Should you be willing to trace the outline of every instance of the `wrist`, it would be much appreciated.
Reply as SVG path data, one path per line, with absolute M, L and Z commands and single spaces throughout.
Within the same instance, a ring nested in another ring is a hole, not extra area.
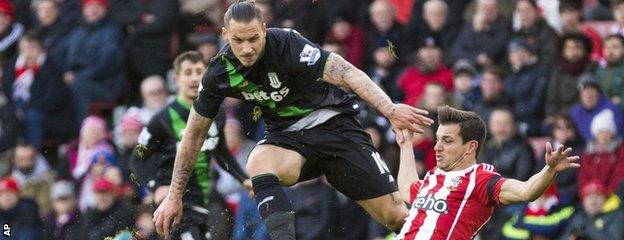
M 390 104 L 392 105 L 382 107 L 382 109 L 380 109 L 380 112 L 387 118 L 391 118 L 393 115 L 395 111 L 395 107 L 394 104 Z

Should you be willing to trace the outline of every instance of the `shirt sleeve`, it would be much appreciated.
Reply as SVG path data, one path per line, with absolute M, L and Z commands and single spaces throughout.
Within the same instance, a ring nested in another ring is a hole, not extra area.
M 229 86 L 228 81 L 222 81 L 223 77 L 217 71 L 224 71 L 218 62 L 221 61 L 216 58 L 210 65 L 203 77 L 198 98 L 195 101 L 193 105 L 193 109 L 202 116 L 213 119 L 218 113 L 221 103 L 225 99 Z
M 319 45 L 308 40 L 295 30 L 289 29 L 283 29 L 285 40 L 283 44 L 282 49 L 287 58 L 288 67 L 294 72 L 311 76 L 311 79 L 315 79 L 322 78 L 325 64 L 330 52 L 324 51 Z
M 422 184 L 422 180 L 417 180 L 413 182 L 410 187 L 410 203 L 414 202 L 415 199 L 419 191 Z
M 507 179 L 499 175 L 494 168 L 494 167 L 488 164 L 484 164 L 484 166 L 480 166 L 478 170 L 477 177 L 477 187 L 478 185 L 477 193 L 479 198 L 484 205 L 500 205 L 500 201 L 499 197 L 502 185 Z

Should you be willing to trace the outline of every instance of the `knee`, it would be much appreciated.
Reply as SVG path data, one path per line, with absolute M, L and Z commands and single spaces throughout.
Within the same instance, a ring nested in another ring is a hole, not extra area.
M 255 151 L 249 156 L 248 161 L 246 167 L 248 173 L 250 177 L 253 177 L 258 175 L 270 173 L 271 174 L 277 174 L 277 172 L 275 168 L 270 164 L 266 161 L 262 161 L 262 155 L 261 151 Z

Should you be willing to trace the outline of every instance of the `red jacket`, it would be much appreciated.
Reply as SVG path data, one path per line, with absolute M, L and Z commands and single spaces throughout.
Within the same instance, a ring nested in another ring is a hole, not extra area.
M 582 27 L 581 32 L 591 41 L 592 49 L 591 55 L 591 59 L 594 63 L 602 59 L 603 55 L 602 39 L 600 35 L 593 27 L 587 25 Z
M 624 141 L 621 141 L 614 152 L 599 152 L 589 151 L 581 155 L 580 166 L 578 173 L 578 185 L 581 186 L 590 181 L 595 179 L 601 181 L 607 188 L 610 192 L 614 192 L 618 187 L 620 183 L 624 178 Z
M 424 91 L 426 85 L 431 82 L 437 82 L 444 86 L 445 90 L 450 93 L 453 89 L 453 72 L 441 63 L 440 66 L 436 71 L 425 75 L 420 70 L 413 66 L 408 67 L 399 79 L 399 86 L 405 93 L 404 103 L 412 106 L 416 106 L 420 99 L 420 98 Z

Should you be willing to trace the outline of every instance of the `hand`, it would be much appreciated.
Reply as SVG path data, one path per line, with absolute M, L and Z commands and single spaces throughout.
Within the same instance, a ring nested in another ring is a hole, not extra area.
M 65 72 L 63 76 L 63 79 L 66 84 L 69 85 L 73 84 L 74 81 L 75 83 L 76 77 L 74 73 L 75 72 L 70 71 L 66 72 Z
M 153 221 L 155 222 L 156 229 L 158 234 L 165 237 L 167 239 L 169 239 L 169 234 L 172 229 L 180 222 L 182 215 L 182 201 L 181 196 L 176 196 L 169 192 L 165 198 L 158 208 L 154 213 Z
M 424 130 L 416 126 L 429 127 L 433 122 L 433 120 L 426 117 L 428 113 L 427 111 L 412 107 L 408 105 L 402 104 L 394 104 L 391 108 L 386 111 L 384 115 L 388 118 L 392 126 L 397 138 L 398 143 L 403 141 L 403 135 L 401 129 L 411 130 L 416 133 L 424 133 Z
M 490 59 L 486 53 L 480 53 L 477 57 L 477 59 L 476 60 L 479 65 L 483 66 L 487 66 L 491 64 L 491 60 Z
M 395 135 L 399 136 L 399 134 L 401 135 L 400 140 L 398 136 L 396 139 L 397 143 L 399 146 L 406 146 L 413 147 L 413 140 L 415 136 L 414 132 L 404 129 L 399 129 L 397 130 L 393 129 L 394 132 L 395 130 Z
M 563 146 L 559 146 L 555 152 L 553 152 L 553 148 L 550 142 L 546 142 L 546 146 L 545 161 L 548 166 L 553 169 L 558 173 L 569 168 L 577 168 L 581 165 L 575 162 L 579 160 L 579 156 L 569 156 L 573 148 L 567 148 L 564 152 Z

